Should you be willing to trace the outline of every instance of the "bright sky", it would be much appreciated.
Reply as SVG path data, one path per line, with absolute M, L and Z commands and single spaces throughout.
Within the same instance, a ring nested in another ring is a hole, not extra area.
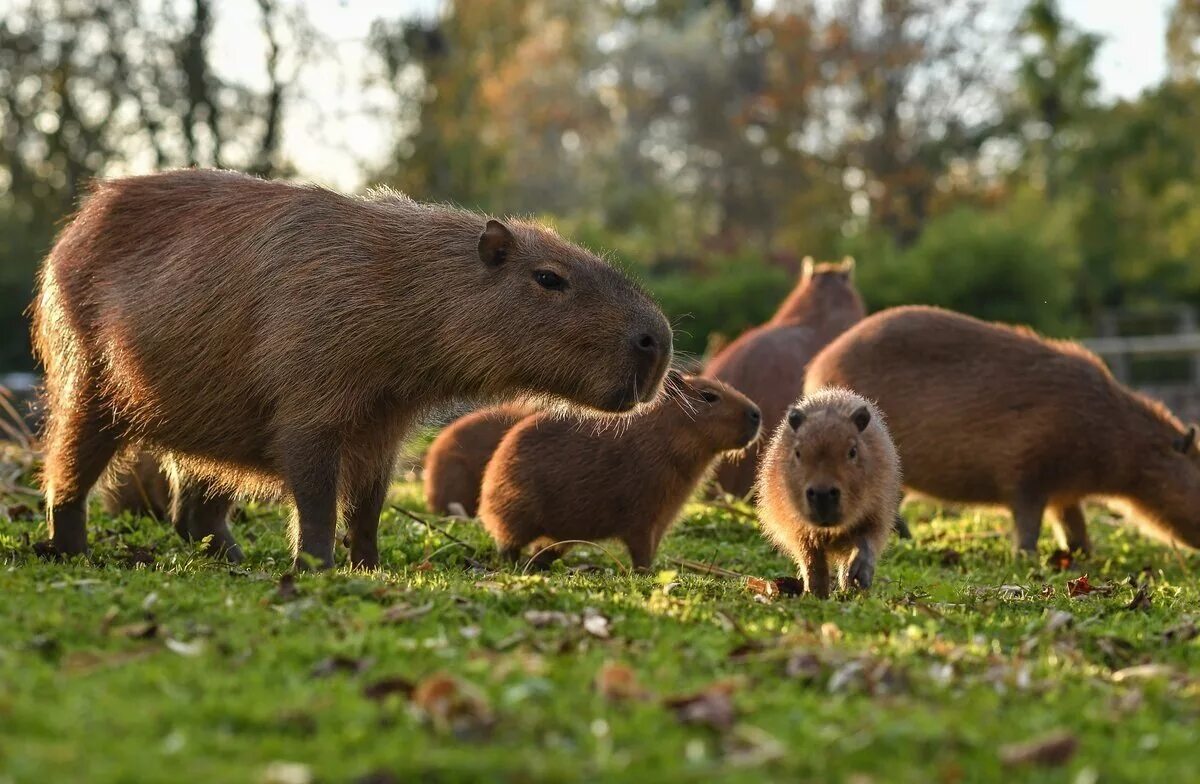
M 313 24 L 335 43 L 328 56 L 341 65 L 335 69 L 329 59 L 323 59 L 303 73 L 303 90 L 315 108 L 297 107 L 284 128 L 284 151 L 306 177 L 349 190 L 362 185 L 361 168 L 382 164 L 392 145 L 381 121 L 372 116 L 392 111 L 388 91 L 367 91 L 362 87 L 369 65 L 362 46 L 372 19 L 379 16 L 384 5 L 392 16 L 436 14 L 440 0 L 397 0 L 386 4 L 365 0 L 304 0 Z M 1156 83 L 1166 74 L 1164 33 L 1172 0 L 1060 0 L 1062 8 L 1076 25 L 1106 37 L 1097 62 L 1103 93 L 1108 98 L 1132 98 L 1147 86 Z M 217 0 L 214 62 L 225 75 L 241 81 L 262 84 L 261 41 L 256 5 L 242 0 Z

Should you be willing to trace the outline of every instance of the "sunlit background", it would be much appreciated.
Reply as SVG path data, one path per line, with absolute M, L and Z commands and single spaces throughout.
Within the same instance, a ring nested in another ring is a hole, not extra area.
M 680 347 L 696 356 L 768 316 L 791 284 L 802 256 L 858 258 L 858 283 L 871 309 L 912 302 L 934 303 L 1075 338 L 1194 335 L 1200 286 L 1200 1 L 981 0 L 602 0 L 411 0 L 384 4 L 359 0 L 0 0 L 0 373 L 32 370 L 25 315 L 38 262 L 92 178 L 190 165 L 235 168 L 263 176 L 311 180 L 352 192 L 383 183 L 425 199 L 447 200 L 494 213 L 538 214 L 571 236 L 628 265 L 653 290 L 678 326 Z M 1121 342 L 1105 357 L 1139 384 L 1196 384 L 1200 363 L 1185 351 L 1146 351 Z

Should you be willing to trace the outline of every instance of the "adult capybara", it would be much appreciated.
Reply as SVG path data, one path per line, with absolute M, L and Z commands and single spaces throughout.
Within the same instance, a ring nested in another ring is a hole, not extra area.
M 793 405 L 766 449 L 758 486 L 758 507 L 764 534 L 795 560 L 809 592 L 824 599 L 830 592 L 829 559 L 839 564 L 839 585 L 844 589 L 855 585 L 867 589 L 872 583 L 877 561 L 897 517 L 901 496 L 900 466 L 896 450 L 882 417 L 874 405 L 861 396 L 844 389 L 828 388 L 813 392 Z
M 1054 512 L 1060 544 L 1074 551 L 1090 549 L 1081 502 L 1092 495 L 1128 500 L 1155 531 L 1193 547 L 1200 546 L 1200 462 L 1194 428 L 1187 429 L 1161 405 L 1120 385 L 1097 357 L 1074 343 L 1043 339 L 1030 330 L 991 323 L 931 307 L 905 307 L 881 312 L 860 323 L 824 350 L 810 365 L 808 385 L 841 384 L 873 398 L 885 414 L 904 465 L 907 487 L 948 501 L 1009 506 L 1015 521 L 1015 544 L 1021 551 L 1035 551 L 1046 506 Z
M 799 282 L 769 322 L 746 332 L 715 355 L 703 374 L 730 384 L 751 398 L 762 409 L 765 432 L 772 432 L 792 403 L 803 391 L 805 368 L 812 357 L 835 337 L 864 317 L 865 309 L 852 281 L 854 262 L 849 256 L 843 262 L 815 264 L 810 257 L 804 259 Z M 724 461 L 717 470 L 717 481 L 724 490 L 737 496 L 745 496 L 753 490 L 762 445 L 756 445 L 739 459 Z
M 473 518 L 477 514 L 484 472 L 488 462 L 503 438 L 512 427 L 536 411 L 531 406 L 518 404 L 506 404 L 477 410 L 453 422 L 441 431 L 430 446 L 424 461 L 424 493 L 429 509 L 439 514 L 459 514 Z
M 402 195 L 382 191 L 364 199 L 226 172 L 189 170 L 100 182 L 61 236 L 42 267 L 34 312 L 36 349 L 45 367 L 49 412 L 44 480 L 53 548 L 67 555 L 86 551 L 85 495 L 116 451 L 133 440 L 171 456 L 211 504 L 196 513 L 222 535 L 232 491 L 285 492 L 298 510 L 293 528 L 297 560 L 331 566 L 339 506 L 350 533 L 353 564 L 377 564 L 376 530 L 398 440 L 422 410 L 458 396 L 485 398 L 538 393 L 606 412 L 625 412 L 655 397 L 671 356 L 671 332 L 663 314 L 643 292 L 609 264 L 542 227 L 522 221 L 502 222 L 452 207 L 420 204 Z
M 136 516 L 148 516 L 161 520 L 168 519 L 171 507 L 170 478 L 158 459 L 150 452 L 138 451 L 123 461 L 114 460 L 107 473 L 98 484 L 97 491 L 103 509 L 110 515 L 117 515 L 127 511 Z
M 479 517 L 505 556 L 514 560 L 529 543 L 620 538 L 628 548 L 635 568 L 648 569 L 665 532 L 718 454 L 747 447 L 760 432 L 760 411 L 748 398 L 723 383 L 671 371 L 663 401 L 620 422 L 618 426 L 602 430 L 545 412 L 525 419 L 506 435 L 486 469 Z M 566 544 L 544 548 L 537 561 L 543 564 L 565 552 Z

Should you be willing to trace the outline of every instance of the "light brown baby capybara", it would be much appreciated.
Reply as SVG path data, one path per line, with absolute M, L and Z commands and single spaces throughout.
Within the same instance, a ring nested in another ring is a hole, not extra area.
M 429 509 L 439 514 L 456 514 L 472 517 L 477 515 L 484 472 L 492 455 L 507 432 L 521 420 L 535 412 L 534 408 L 518 403 L 483 408 L 460 418 L 443 429 L 431 444 L 424 461 L 424 493 Z
M 635 569 L 649 569 L 661 539 L 718 454 L 747 447 L 760 434 L 760 411 L 748 398 L 723 383 L 671 371 L 663 401 L 600 431 L 594 424 L 575 422 L 550 412 L 527 417 L 507 434 L 486 469 L 479 517 L 505 557 L 515 559 L 531 542 L 543 548 L 536 562 L 543 565 L 561 555 L 569 545 L 552 543 L 573 540 L 621 539 L 628 548 Z
M 874 314 L 830 345 L 810 365 L 808 385 L 844 384 L 875 400 L 885 414 L 905 468 L 905 485 L 916 491 L 953 502 L 1007 505 L 1015 520 L 1015 546 L 1022 551 L 1036 551 L 1045 507 L 1053 511 L 1061 546 L 1086 552 L 1090 546 L 1080 501 L 1096 495 L 1129 501 L 1153 530 L 1181 544 L 1200 547 L 1200 462 L 1195 427 L 1186 428 L 1163 406 L 1120 385 L 1098 357 L 1074 343 L 1043 339 L 1030 330 L 990 323 L 932 307 L 902 307 Z
M 757 501 L 761 525 L 766 536 L 795 560 L 808 592 L 825 599 L 830 593 L 829 560 L 834 560 L 839 567 L 839 583 L 843 590 L 854 586 L 869 588 L 873 581 L 877 560 L 897 519 L 901 495 L 900 462 L 883 417 L 870 401 L 845 389 L 827 388 L 815 391 L 796 402 L 777 429 L 766 450 L 760 474 Z
M 149 516 L 159 520 L 167 520 L 170 514 L 171 502 L 170 478 L 158 459 L 151 452 L 137 451 L 128 458 L 115 460 L 97 486 L 97 491 L 102 507 L 108 514 L 113 516 L 128 512 L 135 516 Z
M 365 198 L 218 171 L 187 170 L 99 182 L 43 263 L 34 311 L 34 341 L 45 371 L 49 410 L 44 481 L 53 550 L 66 555 L 86 552 L 85 497 L 114 454 L 130 441 L 169 455 L 208 505 L 197 512 L 220 541 L 233 491 L 286 493 L 298 512 L 293 527 L 297 563 L 331 566 L 339 508 L 350 532 L 352 564 L 377 565 L 377 525 L 399 440 L 422 411 L 460 396 L 476 400 L 540 394 L 605 412 L 626 412 L 656 397 L 671 356 L 671 330 L 659 308 L 628 278 L 595 255 L 530 222 L 492 220 L 475 213 L 382 191 Z
M 714 356 L 703 374 L 730 384 L 751 398 L 762 409 L 765 432 L 772 432 L 803 388 L 805 368 L 812 357 L 835 337 L 864 317 L 865 309 L 852 281 L 854 262 L 849 256 L 842 262 L 816 264 L 810 257 L 804 259 L 799 282 L 768 323 L 746 332 Z M 725 461 L 718 467 L 716 479 L 723 490 L 741 498 L 753 490 L 762 445 L 756 445 L 742 457 Z

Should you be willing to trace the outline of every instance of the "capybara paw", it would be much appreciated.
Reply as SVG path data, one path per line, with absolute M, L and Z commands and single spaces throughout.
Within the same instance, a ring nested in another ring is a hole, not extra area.
M 872 586 L 875 570 L 875 559 L 860 553 L 850 562 L 846 575 L 846 588 L 868 589 Z

